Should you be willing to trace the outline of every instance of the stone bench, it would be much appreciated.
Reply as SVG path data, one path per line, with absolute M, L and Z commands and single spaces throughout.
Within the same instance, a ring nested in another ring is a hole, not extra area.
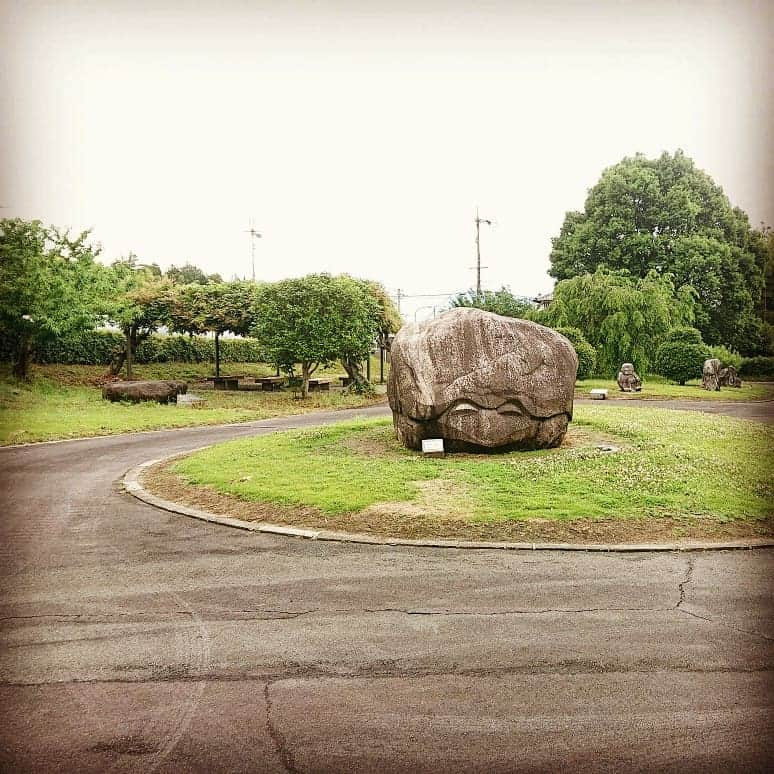
M 309 379 L 309 391 L 329 391 L 330 387 L 330 380 L 324 379 Z
M 285 381 L 284 377 L 270 376 L 272 377 L 259 377 L 255 379 L 256 383 L 260 384 L 262 391 L 278 391 L 282 389 Z

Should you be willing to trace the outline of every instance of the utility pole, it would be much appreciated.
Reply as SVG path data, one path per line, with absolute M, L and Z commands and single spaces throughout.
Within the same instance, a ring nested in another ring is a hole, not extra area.
M 398 287 L 396 296 L 397 300 L 397 309 L 400 315 L 401 309 L 401 300 L 403 296 L 402 290 Z
M 250 218 L 249 225 L 247 232 L 250 236 L 251 240 L 251 258 L 252 276 L 252 280 L 254 283 L 256 278 L 255 271 L 255 238 L 262 238 L 262 234 L 257 231 L 254 227 L 253 220 Z
M 476 291 L 477 297 L 480 297 L 482 292 L 481 285 L 481 269 L 487 266 L 481 267 L 480 238 L 480 224 L 485 223 L 491 226 L 492 224 L 491 220 L 480 218 L 478 208 L 477 206 L 476 211 L 475 225 L 476 223 L 476 237 L 475 241 L 476 245 L 476 256 L 477 260 L 476 269 Z

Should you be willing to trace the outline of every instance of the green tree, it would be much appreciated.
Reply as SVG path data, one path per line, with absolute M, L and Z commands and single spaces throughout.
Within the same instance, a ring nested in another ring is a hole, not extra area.
M 398 331 L 402 325 L 401 315 L 384 287 L 379 283 L 368 280 L 353 280 L 362 283 L 363 291 L 372 295 L 376 303 L 374 308 L 375 318 L 375 336 L 377 345 L 385 349 L 390 349 L 390 336 Z M 374 389 L 363 373 L 362 366 L 363 358 L 356 352 L 350 355 L 344 354 L 341 358 L 341 363 L 351 380 L 351 389 L 361 393 L 372 393 Z
M 721 188 L 679 149 L 675 154 L 664 153 L 657 159 L 649 159 L 640 154 L 627 158 L 603 171 L 600 181 L 589 191 L 583 212 L 568 212 L 559 234 L 552 242 L 550 274 L 560 280 L 594 272 L 601 265 L 629 271 L 632 276 L 644 278 L 651 270 L 673 274 L 676 286 L 691 285 L 696 291 L 696 324 L 707 343 L 724 343 L 745 352 L 747 338 L 752 335 L 764 284 L 765 258 L 745 213 L 731 205 Z
M 670 328 L 692 322 L 695 292 L 687 285 L 676 290 L 670 275 L 661 276 L 653 270 L 643 278 L 634 278 L 625 271 L 611 271 L 601 267 L 592 274 L 586 274 L 559 282 L 554 289 L 554 300 L 544 315 L 546 325 L 553 327 L 570 327 L 579 329 L 597 353 L 597 373 L 615 375 L 623 362 L 632 362 L 640 373 L 647 373 L 657 345 Z
M 690 379 L 696 378 L 701 376 L 704 361 L 710 356 L 710 351 L 702 340 L 700 331 L 691 327 L 680 326 L 669 331 L 664 340 L 656 350 L 655 361 L 655 369 L 657 373 L 683 386 Z
M 376 336 L 381 312 L 376 298 L 363 282 L 344 275 L 312 274 L 301 278 L 290 279 L 262 286 L 258 289 L 254 306 L 254 319 L 251 333 L 263 343 L 271 360 L 291 373 L 295 363 L 301 363 L 302 397 L 306 397 L 310 378 L 320 365 L 328 365 L 338 360 L 362 360 L 368 356 Z
M 586 339 L 578 328 L 568 327 L 559 327 L 555 330 L 569 340 L 575 350 L 578 357 L 578 362 L 577 379 L 582 380 L 591 378 L 595 373 L 597 357 L 596 350 Z
M 169 311 L 169 291 L 172 285 L 168 280 L 159 278 L 150 268 L 137 264 L 136 256 L 130 254 L 127 258 L 116 261 L 111 264 L 109 271 L 111 291 L 104 308 L 106 319 L 121 329 L 124 336 L 124 345 L 115 355 L 111 363 L 110 374 L 116 375 L 120 373 L 125 362 L 127 379 L 131 381 L 134 355 L 139 345 L 152 333 L 167 322 Z
M 172 330 L 191 334 L 212 332 L 214 336 L 215 352 L 215 375 L 220 377 L 220 338 L 226 331 L 238 335 L 247 335 L 253 320 L 252 309 L 256 293 L 256 286 L 253 282 L 239 282 L 209 284 L 205 285 L 195 284 L 175 286 L 167 293 L 167 323 Z
M 207 275 L 201 268 L 189 263 L 187 263 L 178 268 L 173 264 L 167 269 L 165 276 L 172 282 L 177 285 L 199 284 L 202 285 L 223 283 L 220 274 L 215 274 Z
M 35 348 L 46 341 L 93 328 L 99 319 L 102 267 L 94 261 L 101 249 L 90 243 L 88 230 L 72 236 L 69 231 L 43 225 L 40 221 L 25 221 L 17 218 L 0 220 L 0 333 L 15 343 L 13 375 L 26 380 Z
M 516 318 L 529 319 L 535 310 L 533 305 L 528 299 L 516 296 L 506 286 L 502 286 L 498 291 L 483 290 L 479 295 L 473 288 L 465 293 L 460 293 L 450 301 L 451 307 L 473 307 L 504 316 Z

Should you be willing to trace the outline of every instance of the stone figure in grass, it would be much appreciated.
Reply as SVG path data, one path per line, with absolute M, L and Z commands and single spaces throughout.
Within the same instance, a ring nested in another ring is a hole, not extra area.
M 529 321 L 505 317 L 473 308 L 456 308 L 431 321 L 403 326 L 392 343 L 388 396 L 398 439 L 409 448 L 420 450 L 422 439 L 443 438 L 448 451 L 484 451 L 554 447 L 561 443 L 572 415 L 574 387 L 578 362 L 576 353 L 568 340 L 553 330 Z
M 633 364 L 629 363 L 623 363 L 617 377 L 617 382 L 621 391 L 628 392 L 639 392 L 642 388 L 642 382 L 635 370 Z
M 719 386 L 742 388 L 742 382 L 738 375 L 736 368 L 731 365 L 721 369 L 718 378 Z
M 705 360 L 702 371 L 702 388 L 709 391 L 720 391 L 720 381 L 721 363 L 719 359 L 715 358 L 710 358 Z

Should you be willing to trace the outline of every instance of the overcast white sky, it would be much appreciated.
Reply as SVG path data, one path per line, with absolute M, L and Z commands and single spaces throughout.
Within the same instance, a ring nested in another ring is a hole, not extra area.
M 639 151 L 652 155 L 682 147 L 753 221 L 774 224 L 774 95 L 772 90 L 774 3 L 745 0 L 480 2 L 378 1 L 149 2 L 0 0 L 0 139 L 2 143 L 1 216 L 31 218 L 76 228 L 91 227 L 109 260 L 131 251 L 164 267 L 189 261 L 227 277 L 250 274 L 249 218 L 263 234 L 256 248 L 258 278 L 270 280 L 322 270 L 369 277 L 412 294 L 462 290 L 474 284 L 474 208 L 496 223 L 482 232 L 485 288 L 508 284 L 515 293 L 532 294 L 550 289 L 548 253 L 567 210 L 580 208 L 603 168 Z M 404 301 L 403 312 L 423 319 L 443 298 Z

